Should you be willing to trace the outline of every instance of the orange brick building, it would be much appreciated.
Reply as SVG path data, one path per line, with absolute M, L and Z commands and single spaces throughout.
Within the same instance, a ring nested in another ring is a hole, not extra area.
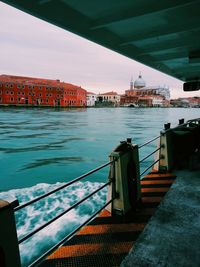
M 37 78 L 16 76 L 6 75 L 0 75 L 0 105 L 33 106 L 42 106 L 65 107 L 86 107 L 86 90 L 82 88 L 69 83 L 61 82 L 59 80 L 41 79 Z

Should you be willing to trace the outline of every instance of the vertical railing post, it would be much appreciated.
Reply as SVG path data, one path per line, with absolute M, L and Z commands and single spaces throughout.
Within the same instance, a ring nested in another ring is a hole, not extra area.
M 112 199 L 116 198 L 116 191 L 114 190 L 115 186 L 116 179 L 115 178 L 115 163 L 117 159 L 114 155 L 110 155 L 109 158 L 110 158 L 110 162 L 112 162 L 112 163 L 110 167 L 109 174 L 108 178 L 111 183 L 108 185 L 107 202 L 111 200 Z M 112 203 L 111 203 L 106 207 L 106 211 L 107 209 L 111 214 L 112 212 Z
M 0 266 L 3 267 L 21 267 L 19 251 L 19 248 L 17 238 L 16 227 L 13 208 L 18 204 L 18 200 L 11 203 L 8 202 L 3 200 L 0 200 Z
M 131 139 L 127 139 L 127 141 L 124 141 L 111 153 L 110 158 L 111 160 L 115 160 L 114 170 L 114 174 L 115 178 L 112 184 L 112 193 L 107 193 L 112 195 L 114 199 L 112 203 L 112 214 L 124 215 L 131 210 L 135 209 L 141 197 L 140 188 L 139 166 L 138 145 L 131 145 Z
M 185 124 L 184 123 L 184 118 L 180 119 L 179 120 L 179 125 Z
M 171 129 L 170 128 L 170 123 L 166 124 L 164 126 L 165 130 L 161 131 L 160 138 L 160 156 L 159 167 L 159 171 L 170 171 L 173 167 L 173 151 L 172 134 L 173 134 Z

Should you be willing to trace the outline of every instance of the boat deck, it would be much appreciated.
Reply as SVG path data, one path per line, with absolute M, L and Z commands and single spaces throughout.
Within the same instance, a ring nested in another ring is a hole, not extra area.
M 176 180 L 167 195 L 163 200 L 161 204 L 154 214 L 137 241 L 134 248 L 124 260 L 121 265 L 121 267 L 172 267 L 200 267 L 200 234 L 200 169 L 195 171 L 182 171 L 176 172 L 177 176 Z
M 88 225 L 84 227 L 70 240 L 58 249 L 43 262 L 40 266 L 43 267 L 86 267 L 93 266 L 91 267 L 110 266 L 119 266 L 132 247 L 133 247 L 138 237 L 142 232 L 145 226 L 155 211 L 160 202 L 174 181 L 176 176 L 172 174 L 160 174 L 152 172 L 144 177 L 145 178 L 141 181 L 142 189 L 142 203 L 140 208 L 136 211 L 127 215 L 126 217 L 116 216 L 111 216 L 109 212 L 105 210 L 95 219 Z

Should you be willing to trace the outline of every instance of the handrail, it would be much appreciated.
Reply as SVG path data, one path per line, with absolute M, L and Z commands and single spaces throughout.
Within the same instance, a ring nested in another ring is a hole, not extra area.
M 141 163 L 155 153 L 160 150 L 162 146 L 161 146 L 148 155 L 138 162 Z
M 82 224 L 79 226 L 73 231 L 60 241 L 50 249 L 47 251 L 41 256 L 36 260 L 29 265 L 28 267 L 34 267 L 38 265 L 43 259 L 55 250 L 69 239 L 84 226 L 87 224 L 101 212 L 106 207 L 115 199 L 113 198 L 110 200 L 104 205 Z
M 139 161 L 139 164 L 142 163 L 148 158 L 154 154 L 162 148 L 162 145 L 160 146 L 152 152 Z M 159 162 L 161 158 L 159 158 L 159 159 L 155 161 L 143 171 L 140 175 L 140 180 L 142 176 L 153 166 L 158 162 Z M 149 141 L 148 141 L 143 144 L 137 147 L 139 148 L 139 149 L 147 145 L 161 137 L 161 135 L 160 135 L 158 136 L 157 136 Z
M 190 124 L 193 124 L 194 126 L 199 125 L 195 123 L 200 121 L 199 117 L 198 119 L 195 119 L 189 120 L 186 122 L 178 125 L 172 128 L 170 128 L 166 130 L 164 130 L 164 132 L 168 132 L 169 131 L 178 129 L 178 128 L 190 126 Z
M 90 175 L 107 166 L 110 165 L 116 161 L 116 159 L 113 160 L 108 162 L 88 172 L 80 176 L 79 176 L 72 180 L 57 188 L 49 192 L 31 200 L 31 201 L 25 203 L 15 208 L 14 211 L 15 212 L 40 200 L 60 190 L 71 185 L 72 184 Z
M 160 135 L 154 138 L 149 141 L 148 141 L 143 144 L 138 146 L 139 149 L 154 141 L 158 139 L 159 137 L 160 139 Z
M 18 239 L 18 244 L 22 243 L 23 242 L 38 232 L 43 229 L 50 224 L 61 217 L 65 214 L 67 213 L 76 207 L 89 198 L 101 190 L 108 185 L 111 184 L 111 181 L 110 181 L 106 183 L 105 184 L 94 191 L 76 203 L 70 207 L 66 210 L 62 212 L 46 223 L 39 227 L 34 230 L 19 240 Z
M 155 161 L 148 167 L 140 174 L 140 177 L 142 177 L 144 173 L 145 173 L 153 166 L 162 159 L 160 157 L 159 159 Z

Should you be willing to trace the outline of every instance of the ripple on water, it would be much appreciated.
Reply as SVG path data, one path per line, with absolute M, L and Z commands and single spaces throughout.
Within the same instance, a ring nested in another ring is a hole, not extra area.
M 84 161 L 83 157 L 56 157 L 52 158 L 44 159 L 39 159 L 35 160 L 35 162 L 30 163 L 26 165 L 18 171 L 20 171 L 35 168 L 40 167 L 45 165 L 58 164 L 69 164 L 71 162 L 82 162 Z

